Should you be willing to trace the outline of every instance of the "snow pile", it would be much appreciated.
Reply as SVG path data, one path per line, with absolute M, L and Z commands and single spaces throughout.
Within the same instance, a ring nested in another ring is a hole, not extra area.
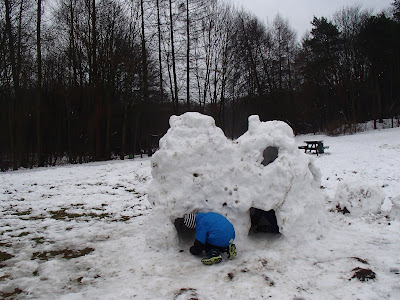
M 258 116 L 249 116 L 249 130 L 236 141 L 227 139 L 221 129 L 215 126 L 214 118 L 196 113 L 188 113 L 170 118 L 170 129 L 160 141 L 160 148 L 151 158 L 152 174 L 153 180 L 149 188 L 149 201 L 153 207 L 152 229 L 149 242 L 157 246 L 173 246 L 178 242 L 179 238 L 173 222 L 187 213 L 213 211 L 225 215 L 235 226 L 237 242 L 247 239 L 251 225 L 250 209 L 255 208 L 266 211 L 274 210 L 280 232 L 290 240 L 316 239 L 322 235 L 326 221 L 326 217 L 322 207 L 325 197 L 320 190 L 320 172 L 314 165 L 310 156 L 298 150 L 292 130 L 286 123 L 277 121 L 267 122 L 260 122 Z
M 385 196 L 381 188 L 376 184 L 372 184 L 365 181 L 353 179 L 349 179 L 345 182 L 343 182 L 338 185 L 335 197 L 333 203 L 337 209 L 345 213 L 349 213 L 353 216 L 357 217 L 369 214 L 377 214 L 381 212 L 381 207 L 385 210 L 386 205 L 384 205 Z
M 400 221 L 400 195 L 399 195 L 391 200 L 392 204 L 389 214 L 389 216 L 392 220 L 396 220 Z

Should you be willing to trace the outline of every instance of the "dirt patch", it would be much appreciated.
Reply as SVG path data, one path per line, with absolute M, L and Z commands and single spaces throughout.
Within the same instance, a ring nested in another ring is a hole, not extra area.
M 13 289 L 15 290 L 11 292 L 0 292 L 0 297 L 1 299 L 5 299 L 9 298 L 10 299 L 14 299 L 13 295 L 14 296 L 15 296 L 19 294 L 23 293 L 23 290 L 22 290 L 18 288 L 15 288 L 17 289 Z
M 268 282 L 269 286 L 273 287 L 274 285 L 275 287 L 275 282 L 268 277 L 268 276 L 265 275 L 263 276 L 265 281 Z
M 269 262 L 265 259 L 260 259 L 260 263 L 261 263 L 263 267 L 266 267 L 268 263 Z
M 13 213 L 12 214 L 12 215 L 21 216 L 27 216 L 31 214 L 32 210 L 30 208 L 29 210 L 21 211 L 17 211 Z
M 143 216 L 144 215 L 140 213 L 140 214 L 132 216 L 121 216 L 120 218 L 114 219 L 113 218 L 112 222 L 125 222 L 137 217 Z
M 13 255 L 5 252 L 0 251 L 0 262 L 3 262 L 14 257 Z
M 356 278 L 363 282 L 367 281 L 371 279 L 372 280 L 376 278 L 376 273 L 369 269 L 355 268 L 355 269 L 351 270 L 355 272 L 351 278 L 349 280 Z
M 350 214 L 350 212 L 346 207 L 340 208 L 342 207 L 338 204 L 336 207 L 336 211 L 345 215 L 345 214 L 349 213 L 347 214 Z
M 191 288 L 181 288 L 179 292 L 174 294 L 174 300 L 183 299 L 198 300 L 198 296 L 196 290 L 197 289 Z M 185 298 L 182 298 L 183 297 Z
M 22 220 L 29 221 L 33 221 L 42 220 L 46 219 L 46 216 L 42 215 L 37 215 L 39 216 L 29 216 L 29 218 L 21 218 Z
M 56 257 L 57 256 L 62 256 L 62 258 L 69 259 L 77 258 L 83 256 L 84 256 L 94 251 L 96 249 L 91 248 L 87 247 L 89 248 L 79 249 L 69 249 L 57 250 L 41 252 L 37 252 L 33 253 L 32 258 L 32 260 L 38 259 L 43 260 L 48 260 Z
M 7 279 L 11 278 L 11 276 L 9 275 L 3 275 L 5 276 L 0 276 L 0 282 L 5 281 Z
M 356 260 L 364 264 L 369 264 L 367 261 L 358 257 L 351 257 L 351 258 Z
M 35 242 L 37 244 L 46 244 L 44 243 L 50 244 L 54 244 L 55 242 L 51 240 L 47 240 L 45 237 L 41 236 L 38 237 L 31 238 L 31 240 Z
M 37 243 L 35 244 L 43 244 L 45 242 L 45 238 L 43 237 L 37 237 L 30 239 L 35 242 Z
M 18 237 L 22 237 L 26 236 L 30 234 L 30 232 L 23 232 L 19 234 Z

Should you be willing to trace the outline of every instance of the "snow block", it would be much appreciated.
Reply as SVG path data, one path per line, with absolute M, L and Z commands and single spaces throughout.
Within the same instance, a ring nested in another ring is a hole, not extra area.
M 389 214 L 390 219 L 395 220 L 396 220 L 400 221 L 400 195 L 399 195 L 395 197 L 390 201 L 392 201 L 392 205 Z
M 289 239 L 296 241 L 319 238 L 322 234 L 326 221 L 323 205 L 325 197 L 320 190 L 320 172 L 314 165 L 311 157 L 298 150 L 292 129 L 286 123 L 279 121 L 261 122 L 258 116 L 249 116 L 249 130 L 235 141 L 226 138 L 222 130 L 216 126 L 213 118 L 197 113 L 192 112 L 170 117 L 170 129 L 160 141 L 159 150 L 152 156 L 151 163 L 153 179 L 149 188 L 149 201 L 153 207 L 151 234 L 147 242 L 161 246 L 176 246 L 179 241 L 178 234 L 174 225 L 177 219 L 182 218 L 185 213 L 214 211 L 227 217 L 235 227 L 237 242 L 247 240 L 251 224 L 250 209 L 254 208 L 266 211 L 274 210 L 280 233 Z
M 347 210 L 351 216 L 357 217 L 369 214 L 380 214 L 385 198 L 383 191 L 379 185 L 366 182 L 359 179 L 351 179 L 344 182 L 340 183 L 337 188 L 336 194 L 332 203 L 336 209 L 343 210 Z
M 386 198 L 381 206 L 381 213 L 392 220 L 396 220 L 400 221 L 400 195 L 398 195 L 394 197 L 390 199 L 391 198 Z

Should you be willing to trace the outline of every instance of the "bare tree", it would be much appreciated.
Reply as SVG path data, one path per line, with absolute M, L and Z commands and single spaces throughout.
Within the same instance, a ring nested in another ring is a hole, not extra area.
M 359 104 L 357 100 L 359 100 L 358 96 L 362 88 L 362 82 L 364 82 L 367 76 L 368 64 L 366 57 L 360 53 L 360 46 L 357 37 L 370 16 L 370 14 L 366 11 L 362 11 L 360 6 L 353 6 L 344 8 L 336 12 L 334 16 L 334 23 L 338 28 L 341 33 L 341 37 L 343 41 L 342 54 L 339 58 L 341 67 L 339 71 L 341 90 L 343 94 L 342 98 L 342 107 L 344 115 L 349 124 L 356 123 L 358 118 L 357 114 Z
M 11 24 L 11 9 L 10 5 L 9 0 L 4 0 L 5 7 L 6 27 L 6 31 L 8 38 L 8 43 L 10 58 L 12 73 L 13 80 L 14 96 L 11 97 L 9 107 L 9 131 L 10 145 L 11 159 L 13 163 L 13 168 L 16 169 L 18 168 L 16 161 L 15 153 L 16 149 L 15 140 L 15 98 L 17 98 L 19 93 L 19 73 L 17 69 L 15 54 L 14 41 Z
M 186 0 L 186 37 L 187 41 L 186 54 L 186 83 L 187 103 L 187 109 L 189 112 L 190 108 L 190 39 L 191 41 L 190 34 L 190 21 L 189 14 L 190 10 L 189 5 L 189 0 Z
M 178 94 L 178 88 L 177 79 L 176 68 L 175 49 L 174 30 L 174 26 L 172 4 L 172 0 L 169 0 L 169 4 L 170 28 L 170 33 L 171 51 L 172 59 L 173 77 L 174 93 L 172 96 L 174 109 L 176 113 L 178 109 L 178 103 L 179 99 Z
M 141 37 L 142 53 L 142 57 L 143 77 L 143 86 L 144 102 L 148 102 L 149 98 L 148 83 L 148 68 L 146 43 L 145 28 L 144 17 L 144 13 L 143 0 L 140 0 L 141 14 L 141 31 L 142 35 Z
M 159 70 L 159 83 L 160 87 L 161 103 L 165 102 L 164 101 L 163 80 L 163 76 L 162 57 L 162 53 L 161 49 L 162 41 L 161 22 L 160 11 L 160 0 L 156 0 L 157 18 L 157 26 L 158 46 L 158 50 Z
M 37 149 L 38 165 L 39 167 L 44 165 L 42 154 L 41 128 L 41 99 L 42 77 L 42 65 L 41 42 L 41 22 L 42 2 L 41 0 L 37 0 L 37 24 L 36 28 L 37 40 L 37 87 L 36 110 L 36 129 Z

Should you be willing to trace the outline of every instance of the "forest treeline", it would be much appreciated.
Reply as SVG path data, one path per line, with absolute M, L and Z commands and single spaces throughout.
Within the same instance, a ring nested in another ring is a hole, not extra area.
M 79 163 L 151 152 L 167 129 L 170 115 L 196 111 L 212 116 L 228 137 L 236 138 L 247 129 L 247 117 L 252 114 L 258 114 L 261 120 L 282 120 L 290 124 L 296 133 L 324 131 L 332 134 L 339 128 L 352 131 L 355 124 L 368 120 L 399 119 L 400 108 L 400 1 L 395 0 L 387 12 L 376 15 L 357 6 L 344 8 L 331 16 L 316 16 L 312 21 L 312 30 L 299 41 L 295 31 L 283 16 L 278 15 L 271 24 L 265 24 L 251 14 L 224 1 L 212 0 L 135 0 L 129 1 L 107 0 L 0 0 L 0 157 L 2 170 L 52 165 L 62 162 Z

